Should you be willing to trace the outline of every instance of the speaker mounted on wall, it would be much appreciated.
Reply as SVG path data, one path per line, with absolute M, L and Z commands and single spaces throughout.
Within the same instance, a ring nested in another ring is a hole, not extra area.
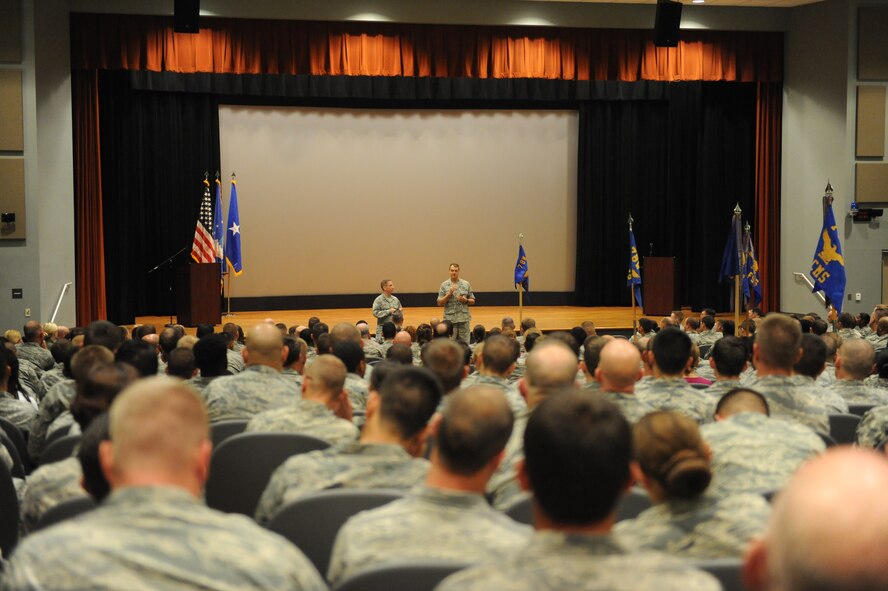
M 666 0 L 659 0 L 656 6 L 655 27 L 654 25 L 655 39 L 655 46 L 660 47 L 675 47 L 678 45 L 682 6 L 681 2 Z
M 199 22 L 200 0 L 174 0 L 174 30 L 176 33 L 199 34 Z

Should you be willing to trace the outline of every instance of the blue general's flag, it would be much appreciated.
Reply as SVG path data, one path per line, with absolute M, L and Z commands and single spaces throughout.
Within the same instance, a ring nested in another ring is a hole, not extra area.
M 814 281 L 814 291 L 823 291 L 831 304 L 841 313 L 846 284 L 845 265 L 831 202 L 824 206 L 823 224 L 811 267 L 810 274 Z
M 637 250 L 634 233 L 630 228 L 629 235 L 629 241 L 630 253 L 628 274 L 627 281 L 627 285 L 633 289 L 634 297 L 640 307 L 642 304 L 641 283 L 639 257 Z
M 241 238 L 236 186 L 236 180 L 232 178 L 228 215 L 228 221 L 226 226 L 225 257 L 227 264 L 236 277 L 241 274 L 243 270 L 241 246 Z
M 216 187 L 216 195 L 213 222 L 213 238 L 216 262 L 222 265 L 224 260 L 223 244 L 225 231 L 222 222 L 221 182 L 217 176 L 215 181 Z
M 719 281 L 721 281 L 741 275 L 743 271 L 742 258 L 742 236 L 740 212 L 738 208 L 735 212 L 732 219 L 731 227 L 725 247 L 720 270 Z
M 745 236 L 744 245 L 744 260 L 745 258 L 743 289 L 744 296 L 748 300 L 753 293 L 755 302 L 761 303 L 762 299 L 762 290 L 760 281 L 759 270 L 751 234 L 748 231 Z

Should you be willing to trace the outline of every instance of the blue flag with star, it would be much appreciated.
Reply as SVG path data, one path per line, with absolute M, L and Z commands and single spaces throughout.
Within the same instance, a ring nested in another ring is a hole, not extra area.
M 243 270 L 241 246 L 241 239 L 237 197 L 236 186 L 236 180 L 232 179 L 228 215 L 228 221 L 226 226 L 225 257 L 226 262 L 231 271 L 237 276 L 241 274 Z
M 642 304 L 641 283 L 639 257 L 637 250 L 634 233 L 630 228 L 629 235 L 629 244 L 630 250 L 629 265 L 627 281 L 627 285 L 633 289 L 635 299 L 640 307 Z
M 822 290 L 829 301 L 841 314 L 846 283 L 845 265 L 833 211 L 832 204 L 828 203 L 824 208 L 823 224 L 812 263 L 810 273 L 814 283 L 814 292 Z

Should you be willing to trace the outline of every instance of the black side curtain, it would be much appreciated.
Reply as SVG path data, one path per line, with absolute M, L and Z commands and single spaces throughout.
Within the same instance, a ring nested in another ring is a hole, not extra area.
M 626 280 L 629 262 L 628 217 L 632 214 L 639 255 L 676 256 L 681 267 L 682 304 L 697 310 L 710 306 L 723 311 L 731 308 L 732 284 L 718 282 L 722 254 L 735 205 L 742 207 L 744 220 L 754 220 L 755 85 L 727 83 L 670 83 L 664 101 L 593 101 L 580 104 L 578 181 L 576 290 L 578 306 L 629 306 L 631 302 Z
M 218 110 L 214 97 L 204 94 L 139 92 L 131 90 L 127 72 L 99 71 L 99 91 L 105 249 L 107 308 L 108 319 L 116 323 L 132 323 L 137 315 L 168 315 L 175 309 L 171 288 L 175 279 L 175 268 L 190 261 L 190 251 L 203 190 L 203 172 L 209 172 L 211 184 L 220 163 Z M 182 253 L 153 273 L 147 271 L 184 248 Z

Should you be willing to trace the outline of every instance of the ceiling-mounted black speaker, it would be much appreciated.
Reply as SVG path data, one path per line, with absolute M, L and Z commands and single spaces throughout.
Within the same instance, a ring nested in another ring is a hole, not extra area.
M 668 0 L 657 1 L 654 31 L 655 31 L 655 45 L 659 47 L 676 47 L 678 43 L 682 8 L 682 3 Z
M 174 0 L 174 31 L 180 33 L 199 34 L 199 22 L 200 0 Z

